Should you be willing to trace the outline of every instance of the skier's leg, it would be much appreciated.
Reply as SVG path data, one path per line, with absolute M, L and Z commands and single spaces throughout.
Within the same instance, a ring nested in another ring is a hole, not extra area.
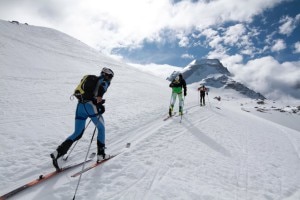
M 205 93 L 203 94 L 201 94 L 201 105 L 205 105 Z
M 97 116 L 99 117 L 95 117 L 91 118 L 93 122 L 97 128 L 98 132 L 97 141 L 97 160 L 100 161 L 110 156 L 106 156 L 105 151 L 105 123 L 102 115 Z
M 203 96 L 204 95 L 200 94 L 200 106 L 204 105 L 203 104 Z
M 57 161 L 57 159 L 67 153 L 67 152 L 72 145 L 74 141 L 75 141 L 81 138 L 83 134 L 83 129 L 84 131 L 85 124 L 87 117 L 83 108 L 83 104 L 79 103 L 78 103 L 76 111 L 75 124 L 75 128 L 74 133 L 67 138 L 62 144 L 57 147 L 56 151 L 55 151 L 49 155 L 52 159 L 54 167 L 58 170 L 59 168 Z
M 170 105 L 169 111 L 169 115 L 172 116 L 172 112 L 173 112 L 174 105 L 176 101 L 177 94 L 176 93 L 172 93 Z
M 101 145 L 100 146 L 103 147 L 101 146 L 105 147 L 105 125 L 104 120 L 102 116 L 102 115 L 97 116 L 99 117 L 95 117 L 91 118 L 97 129 L 98 133 L 97 138 L 97 142 L 99 148 L 99 143 L 100 144 L 103 144 Z M 98 151 L 98 153 L 100 149 L 98 148 Z
M 179 103 L 179 114 L 182 115 L 183 111 L 183 96 L 181 92 L 179 95 L 178 93 Z
M 171 107 L 174 107 L 175 101 L 176 103 L 177 94 L 176 93 L 172 93 L 171 103 Z
M 92 121 L 95 125 L 97 129 L 98 133 L 97 138 L 97 161 L 100 161 L 110 156 L 106 156 L 105 151 L 105 125 L 104 120 L 102 115 L 98 113 L 98 111 L 95 105 L 94 104 L 90 104 L 86 106 L 87 111 Z
M 77 106 L 75 120 L 75 129 L 72 135 L 69 136 L 62 144 L 58 146 L 57 150 L 57 154 L 56 159 L 62 156 L 67 153 L 67 152 L 73 143 L 75 141 L 81 138 L 83 134 L 83 129 L 84 131 L 85 124 L 87 117 L 87 116 L 84 112 L 83 108 L 83 104 L 78 104 Z

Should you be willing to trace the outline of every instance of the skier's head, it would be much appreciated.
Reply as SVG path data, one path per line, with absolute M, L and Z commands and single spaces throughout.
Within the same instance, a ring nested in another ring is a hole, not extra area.
M 101 72 L 101 76 L 103 76 L 105 80 L 107 80 L 111 81 L 114 76 L 114 73 L 111 69 L 104 67 Z
M 181 73 L 178 74 L 180 75 L 178 75 L 180 79 L 183 79 L 183 77 Z

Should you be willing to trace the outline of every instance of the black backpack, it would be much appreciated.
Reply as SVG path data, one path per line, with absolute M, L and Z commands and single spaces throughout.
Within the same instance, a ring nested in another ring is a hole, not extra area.
M 74 92 L 74 96 L 80 101 L 82 102 L 87 101 L 93 100 L 95 95 L 95 91 L 99 77 L 94 75 L 87 75 L 82 78 L 80 83 L 79 84 L 76 88 Z

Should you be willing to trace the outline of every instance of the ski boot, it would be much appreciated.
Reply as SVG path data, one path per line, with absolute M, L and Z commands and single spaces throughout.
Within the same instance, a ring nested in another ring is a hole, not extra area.
M 59 158 L 65 154 L 66 154 L 69 149 L 73 143 L 73 141 L 68 139 L 66 140 L 59 146 L 58 146 L 57 150 L 55 150 L 52 154 L 51 152 L 50 156 L 52 159 L 53 166 L 55 167 L 57 171 L 60 171 L 60 168 L 57 161 L 58 159 Z
M 179 108 L 179 115 L 183 115 L 183 110 L 181 106 Z
M 97 142 L 98 151 L 97 154 L 97 163 L 98 163 L 111 157 L 110 156 L 110 155 L 105 154 L 105 145 L 98 141 Z
M 173 113 L 173 105 L 171 105 L 169 109 L 169 116 L 172 117 Z
M 53 166 L 55 167 L 58 172 L 60 169 L 59 165 L 58 164 L 57 160 L 59 157 L 58 151 L 56 149 L 54 152 L 50 154 L 50 156 L 52 159 Z

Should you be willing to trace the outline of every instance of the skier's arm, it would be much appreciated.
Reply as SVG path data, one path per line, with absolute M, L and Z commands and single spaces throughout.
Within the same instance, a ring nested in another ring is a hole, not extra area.
M 188 95 L 187 94 L 187 89 L 185 80 L 183 78 L 182 83 L 184 90 L 184 96 Z
M 109 86 L 110 85 L 109 82 L 103 82 L 99 85 L 97 99 L 97 103 L 98 103 L 102 102 L 102 98 L 104 94 L 107 90 L 107 89 Z

